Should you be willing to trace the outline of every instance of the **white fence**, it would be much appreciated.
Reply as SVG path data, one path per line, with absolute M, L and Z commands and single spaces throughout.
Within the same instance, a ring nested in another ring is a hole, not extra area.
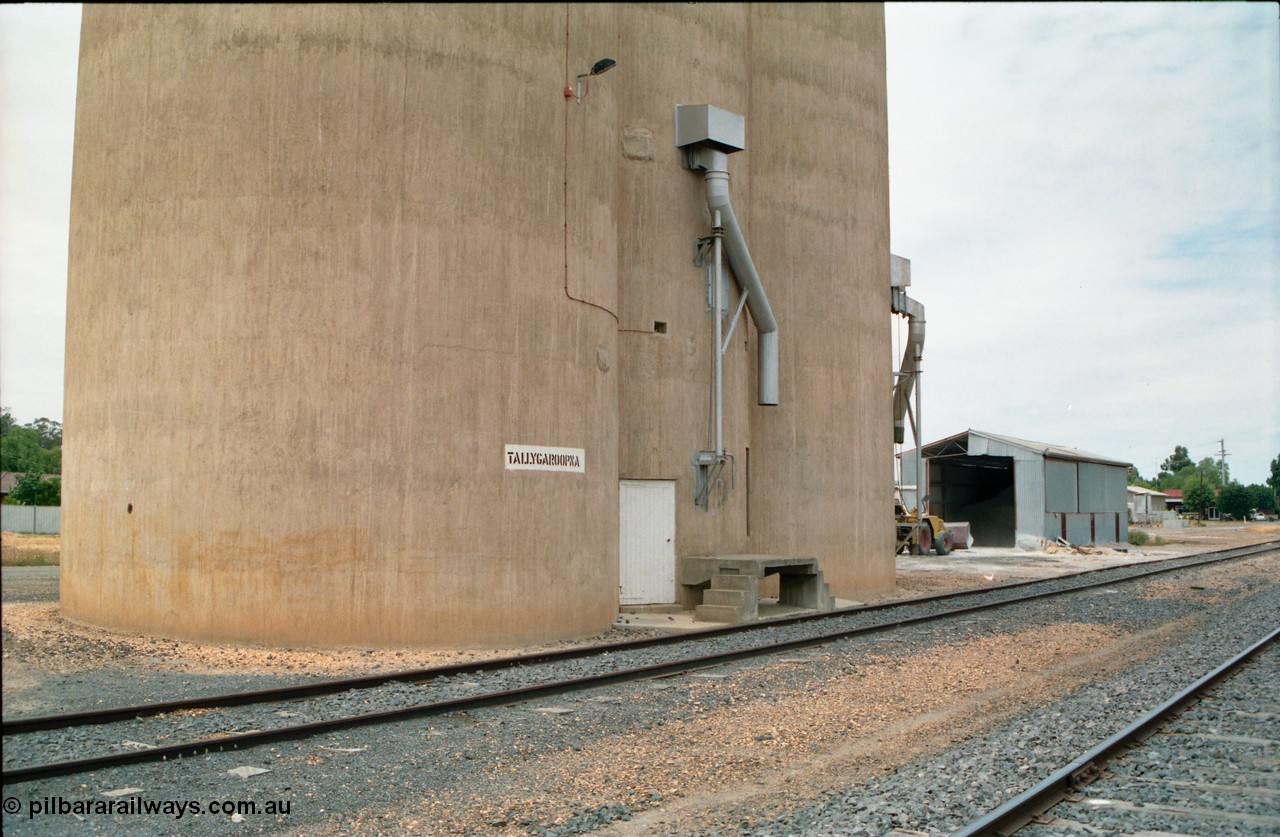
M 5 504 L 0 506 L 0 529 L 9 532 L 35 534 L 60 534 L 61 507 L 13 505 Z

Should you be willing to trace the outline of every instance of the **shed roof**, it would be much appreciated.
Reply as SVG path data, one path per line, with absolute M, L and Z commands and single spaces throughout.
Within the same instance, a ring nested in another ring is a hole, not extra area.
M 972 441 L 974 437 L 995 442 L 1006 447 L 1017 448 L 1047 458 L 1096 463 L 1127 468 L 1131 463 L 1118 460 L 1070 447 L 1033 441 L 970 429 L 922 447 L 923 455 L 928 458 L 969 453 L 973 446 Z
M 1128 492 L 1138 494 L 1144 494 L 1148 495 L 1168 497 L 1169 495 L 1163 492 L 1157 491 L 1143 487 L 1131 485 L 1127 487 Z

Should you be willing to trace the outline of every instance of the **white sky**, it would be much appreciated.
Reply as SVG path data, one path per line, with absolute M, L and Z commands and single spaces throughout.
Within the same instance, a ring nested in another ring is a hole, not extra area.
M 887 5 L 892 251 L 912 260 L 913 295 L 928 308 L 923 417 L 926 442 L 971 428 L 1076 447 L 1132 462 L 1149 478 L 1178 443 L 1198 459 L 1215 453 L 1224 438 L 1234 478 L 1262 483 L 1280 449 L 1280 17 L 1276 3 L 1131 4 L 892 4 Z M 0 399 L 21 423 L 43 416 L 61 421 L 67 239 L 79 22 L 78 5 L 10 5 L 0 8 Z

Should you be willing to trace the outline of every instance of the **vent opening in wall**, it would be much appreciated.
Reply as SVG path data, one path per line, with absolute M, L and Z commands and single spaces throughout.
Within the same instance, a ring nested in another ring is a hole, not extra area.
M 667 323 L 663 321 L 655 321 L 653 325 L 653 329 L 654 333 L 663 334 L 667 333 Z
M 128 503 L 126 508 L 126 512 L 127 514 L 131 514 L 133 510 L 133 506 L 132 503 Z

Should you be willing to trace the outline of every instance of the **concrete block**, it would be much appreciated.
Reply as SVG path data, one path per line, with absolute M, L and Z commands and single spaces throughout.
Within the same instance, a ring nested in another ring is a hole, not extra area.
M 717 589 L 713 587 L 704 592 L 703 605 L 725 605 L 737 607 L 744 607 L 748 597 L 747 591 L 741 590 L 729 590 Z
M 712 578 L 711 585 L 712 589 L 731 590 L 737 590 L 756 593 L 758 589 L 758 577 L 719 573 Z

